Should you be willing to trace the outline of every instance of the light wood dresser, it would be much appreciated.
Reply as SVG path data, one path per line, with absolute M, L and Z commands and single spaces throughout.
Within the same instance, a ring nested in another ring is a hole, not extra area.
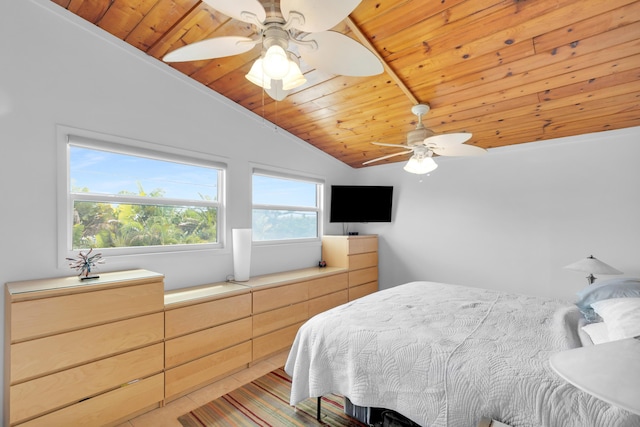
M 304 269 L 253 277 L 241 284 L 251 289 L 253 311 L 252 322 L 252 338 L 253 342 L 252 363 L 290 347 L 300 326 L 313 315 L 348 301 L 347 285 L 348 277 L 345 268 L 312 268 Z
M 378 287 L 378 239 L 376 235 L 324 235 L 322 239 L 322 257 L 327 266 L 348 268 L 348 285 L 349 301 L 377 291 Z
M 290 347 L 300 326 L 312 316 L 349 301 L 350 272 L 346 267 L 325 267 L 315 267 L 253 277 L 245 282 L 220 282 L 164 292 L 164 276 L 144 270 L 136 270 L 102 274 L 100 278 L 83 282 L 77 277 L 58 278 L 7 283 L 5 289 L 5 426 L 94 426 L 115 425 L 222 378 L 248 368 L 254 363 Z
M 252 354 L 252 321 L 251 317 L 252 305 L 250 289 L 245 286 L 224 282 L 170 291 L 165 294 L 165 332 L 166 336 L 165 349 L 165 401 L 169 401 L 223 377 L 249 366 Z
M 82 281 L 77 277 L 69 277 L 8 283 L 5 287 L 5 387 L 4 425 L 37 426 L 99 426 L 113 424 L 160 405 L 164 396 L 164 292 L 163 275 L 143 270 L 129 271 L 103 274 L 97 279 Z

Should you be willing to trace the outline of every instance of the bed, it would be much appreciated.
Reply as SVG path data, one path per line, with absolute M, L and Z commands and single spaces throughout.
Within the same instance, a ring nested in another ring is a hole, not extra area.
M 575 305 L 562 301 L 440 283 L 418 281 L 383 290 L 324 312 L 310 319 L 298 332 L 285 365 L 286 372 L 293 377 L 290 403 L 294 405 L 307 398 L 332 393 L 342 394 L 356 406 L 392 409 L 423 426 L 475 427 L 482 418 L 492 418 L 514 427 L 531 426 L 610 426 L 623 427 L 640 426 L 640 417 L 608 404 L 566 383 L 549 367 L 549 358 L 553 353 L 585 345 L 578 333 L 581 316 Z

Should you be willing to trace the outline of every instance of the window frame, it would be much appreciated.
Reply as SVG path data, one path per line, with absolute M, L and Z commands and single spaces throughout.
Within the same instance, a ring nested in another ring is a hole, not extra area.
M 257 240 L 252 236 L 252 245 L 268 245 L 312 243 L 321 242 L 324 224 L 324 194 L 325 180 L 319 177 L 301 173 L 284 171 L 270 168 L 258 167 L 253 167 L 251 175 L 251 223 L 253 228 L 253 214 L 255 209 L 268 210 L 285 210 L 311 212 L 317 213 L 317 236 L 314 238 L 301 238 L 270 240 Z M 279 179 L 286 179 L 311 183 L 316 185 L 316 207 L 290 205 L 258 204 L 253 204 L 253 177 L 256 175 Z
M 162 245 L 109 248 L 96 248 L 106 257 L 123 257 L 139 255 L 147 255 L 176 252 L 223 250 L 225 246 L 226 188 L 226 175 L 227 165 L 219 159 L 203 153 L 159 145 L 141 141 L 61 126 L 57 128 L 58 138 L 58 185 L 57 191 L 58 209 L 58 267 L 66 267 L 66 257 L 76 257 L 79 249 L 73 249 L 73 210 L 75 201 L 104 202 L 116 201 L 120 203 L 142 204 L 149 205 L 151 201 L 163 206 L 215 206 L 217 210 L 217 242 L 213 243 Z M 217 169 L 218 178 L 217 187 L 217 198 L 216 202 L 186 199 L 166 198 L 150 199 L 146 197 L 131 195 L 103 195 L 87 193 L 72 193 L 70 183 L 70 145 L 92 149 L 170 162 Z

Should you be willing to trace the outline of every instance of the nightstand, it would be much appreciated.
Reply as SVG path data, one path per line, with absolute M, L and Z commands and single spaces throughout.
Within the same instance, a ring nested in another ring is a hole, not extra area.
M 551 367 L 564 379 L 578 388 L 604 401 L 627 410 L 640 416 L 640 336 L 586 347 L 582 347 L 557 353 L 550 358 Z

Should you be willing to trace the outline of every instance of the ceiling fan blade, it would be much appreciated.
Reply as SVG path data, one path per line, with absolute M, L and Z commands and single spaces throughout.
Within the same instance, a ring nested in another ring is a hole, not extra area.
M 371 160 L 362 163 L 365 165 L 382 160 L 400 155 L 408 154 L 413 152 L 413 150 L 407 150 L 409 151 L 405 151 L 388 155 L 384 156 Z
M 476 156 L 485 154 L 487 151 L 483 148 L 477 146 L 465 144 L 458 145 L 447 145 L 436 147 L 430 148 L 434 153 L 440 156 Z
M 319 32 L 329 30 L 346 18 L 359 4 L 362 0 L 326 0 L 320 1 L 298 0 L 282 0 L 280 4 L 281 11 L 285 19 L 289 22 L 290 12 L 297 12 L 304 16 L 304 23 L 300 24 L 295 24 L 294 27 L 304 32 Z
M 182 47 L 170 52 L 163 57 L 163 61 L 168 62 L 182 62 L 209 59 L 237 55 L 251 50 L 255 46 L 255 42 L 252 38 L 237 36 L 226 36 L 202 40 Z
M 379 143 L 381 142 L 372 142 L 373 145 L 383 146 L 390 147 L 399 147 L 408 148 L 412 148 L 411 146 L 402 144 L 381 143 Z
M 299 44 L 299 50 L 300 54 L 305 62 L 317 69 L 338 75 L 353 76 L 369 76 L 379 74 L 383 72 L 383 67 L 379 59 L 370 51 L 365 47 L 353 39 L 340 33 L 330 31 L 308 34 L 303 37 L 304 41 L 314 40 L 317 44 L 317 49 L 305 44 Z
M 224 0 L 202 0 L 216 10 L 229 17 L 245 22 L 254 23 L 254 20 L 242 12 L 247 12 L 256 16 L 257 20 L 261 23 L 265 21 L 266 17 L 266 12 L 259 0 L 236 0 L 232 1 Z
M 462 144 L 468 140 L 472 137 L 472 133 L 451 133 L 449 134 L 441 134 L 428 137 L 424 140 L 424 145 L 427 145 L 429 147 L 434 147 L 452 145 Z

